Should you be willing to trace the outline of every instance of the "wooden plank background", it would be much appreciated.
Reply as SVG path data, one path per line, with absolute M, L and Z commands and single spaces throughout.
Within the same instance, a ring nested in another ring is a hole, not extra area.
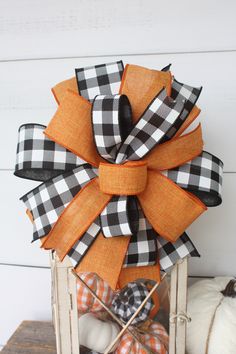
M 73 75 L 74 68 L 106 62 L 122 58 L 125 63 L 134 63 L 158 69 L 172 62 L 174 73 L 177 79 L 196 86 L 203 85 L 203 91 L 199 103 L 202 109 L 200 120 L 203 126 L 206 149 L 217 155 L 224 160 L 224 203 L 218 208 L 212 208 L 189 228 L 189 234 L 201 253 L 202 259 L 190 260 L 190 275 L 235 275 L 235 240 L 236 174 L 236 126 L 234 106 L 236 102 L 236 28 L 235 21 L 236 3 L 232 0 L 225 2 L 216 2 L 212 0 L 200 0 L 194 3 L 187 0 L 169 3 L 158 0 L 136 0 L 113 2 L 106 0 L 23 0 L 19 2 L 15 0 L 0 1 L 0 119 L 1 123 L 0 156 L 1 234 L 0 261 L 0 282 L 1 286 L 0 305 L 0 345 L 3 345 L 20 322 L 25 319 L 40 320 L 47 320 L 51 318 L 50 303 L 50 276 L 48 255 L 40 250 L 37 244 L 30 245 L 32 230 L 31 226 L 25 215 L 24 207 L 17 199 L 24 193 L 38 183 L 15 178 L 13 174 L 18 125 L 28 122 L 38 122 L 47 124 L 56 107 L 50 88 L 56 83 Z

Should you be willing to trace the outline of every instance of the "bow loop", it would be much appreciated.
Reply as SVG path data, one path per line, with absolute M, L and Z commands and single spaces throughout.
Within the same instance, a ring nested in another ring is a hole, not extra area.
M 138 278 L 146 278 L 158 281 L 160 268 L 165 271 L 180 258 L 199 255 L 184 230 L 207 208 L 202 202 L 209 206 L 221 204 L 222 161 L 203 150 L 201 126 L 185 136 L 180 136 L 201 111 L 195 105 L 202 88 L 196 88 L 180 83 L 172 77 L 168 67 L 161 71 L 152 70 L 133 65 L 127 65 L 123 73 L 123 62 L 114 62 L 76 70 L 76 78 L 64 81 L 53 89 L 54 95 L 60 104 L 56 113 L 43 134 L 44 127 L 36 124 L 22 126 L 20 130 L 15 174 L 21 177 L 44 181 L 41 185 L 25 195 L 22 199 L 26 205 L 34 226 L 34 240 L 43 238 L 43 248 L 56 250 L 61 260 L 68 254 L 78 271 L 90 271 L 98 274 L 115 288 L 118 284 L 122 286 Z
M 167 96 L 165 89 L 162 89 L 160 93 L 156 96 L 146 109 L 124 142 L 121 146 L 116 159 L 116 163 L 120 164 L 131 160 L 139 160 L 148 154 L 161 140 L 171 128 L 181 113 L 184 107 L 184 102 L 178 101 L 174 101 L 171 97 Z
M 131 107 L 127 96 L 123 95 L 98 95 L 93 99 L 92 110 L 92 117 L 94 140 L 98 151 L 101 157 L 110 162 L 114 163 L 117 155 L 117 153 L 121 144 L 126 138 L 132 128 L 132 118 Z

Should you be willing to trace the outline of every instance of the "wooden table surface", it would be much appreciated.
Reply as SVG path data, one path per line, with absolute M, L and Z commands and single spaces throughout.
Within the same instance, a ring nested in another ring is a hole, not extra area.
M 1 354 L 56 354 L 56 343 L 54 329 L 52 323 L 48 322 L 30 321 L 23 321 L 9 340 L 6 346 L 2 349 Z

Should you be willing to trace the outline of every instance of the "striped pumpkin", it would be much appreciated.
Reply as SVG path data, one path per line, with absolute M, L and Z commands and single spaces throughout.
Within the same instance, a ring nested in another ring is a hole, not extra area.
M 107 283 L 96 274 L 94 273 L 85 272 L 79 274 L 82 279 L 99 298 L 108 306 L 110 306 L 114 295 L 113 291 Z M 105 310 L 103 308 L 84 285 L 83 283 L 78 280 L 77 285 L 77 304 L 79 313 L 94 312 L 99 312 Z
M 168 345 L 169 339 L 168 335 L 166 331 L 162 325 L 156 322 L 152 322 L 149 327 L 147 332 L 140 334 L 139 338 L 141 342 L 145 345 L 146 349 L 140 345 L 140 343 L 133 338 L 131 334 L 127 333 L 127 332 L 122 336 L 118 346 L 114 353 L 115 354 L 145 354 L 150 353 L 150 349 L 153 353 L 160 354 L 168 354 Z

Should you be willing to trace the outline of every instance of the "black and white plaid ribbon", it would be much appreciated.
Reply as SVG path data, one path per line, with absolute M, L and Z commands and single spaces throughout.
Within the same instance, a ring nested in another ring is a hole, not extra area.
M 15 171 L 14 174 L 19 177 L 27 178 L 32 180 L 45 181 L 60 174 L 61 172 L 70 171 L 77 166 L 86 162 L 60 145 L 51 140 L 43 133 L 46 128 L 44 125 L 34 124 L 27 124 L 20 126 L 18 133 L 18 143 L 17 147 Z
M 173 81 L 172 88 L 172 98 L 167 97 L 164 90 L 157 94 L 135 125 L 133 125 L 130 105 L 127 96 L 117 94 L 123 71 L 122 61 L 75 70 L 80 94 L 93 103 L 92 116 L 94 139 L 99 154 L 110 163 L 123 163 L 130 160 L 139 160 L 158 144 L 171 138 L 184 122 L 196 102 L 201 90 Z M 49 233 L 61 213 L 84 186 L 98 175 L 98 170 L 75 155 L 47 138 L 43 133 L 45 127 L 37 124 L 28 124 L 20 127 L 15 174 L 21 177 L 44 181 L 41 185 L 22 197 L 34 220 L 34 229 L 33 240 L 40 238 Z M 185 233 L 174 243 L 166 241 L 155 232 L 144 215 L 134 196 L 113 196 L 110 202 L 81 238 L 73 246 L 69 253 L 70 258 L 75 266 L 81 261 L 101 230 L 105 237 L 125 235 L 132 235 L 130 243 L 124 261 L 124 267 L 143 266 L 155 264 L 159 258 L 161 269 L 166 270 L 174 264 L 179 259 L 188 256 L 199 256 L 198 252 L 188 237 Z M 196 195 L 208 206 L 218 205 L 221 201 L 222 169 L 223 165 L 220 160 L 207 152 L 203 152 L 200 156 L 177 168 L 161 172 L 178 185 Z
M 182 259 L 188 256 L 199 257 L 199 253 L 185 232 L 176 242 L 172 243 L 167 241 L 157 234 L 143 214 L 141 209 L 139 206 L 139 227 L 137 233 L 132 235 L 124 261 L 123 267 L 126 268 L 137 266 L 146 266 L 155 265 L 159 261 L 161 270 L 167 271 L 176 263 L 178 259 Z M 100 230 L 98 218 L 90 227 L 80 240 L 75 243 L 68 255 L 71 259 L 73 265 L 76 267 L 80 262 L 96 238 Z
M 66 172 L 43 183 L 21 198 L 26 205 L 27 209 L 30 210 L 34 220 L 33 229 L 33 239 L 36 240 L 48 234 L 62 212 L 72 200 L 79 191 L 90 181 L 97 176 L 96 174 L 96 170 L 92 168 L 88 163 L 75 168 L 72 171 Z
M 138 121 L 134 126 L 132 130 L 119 149 L 115 162 L 118 164 L 123 163 L 126 161 L 139 160 L 149 153 L 160 141 L 168 132 L 173 126 L 177 119 L 179 118 L 184 107 L 184 103 L 182 100 L 178 101 L 173 101 L 167 94 L 164 88 L 154 99 L 149 105 Z
M 219 205 L 221 203 L 222 185 L 223 165 L 222 161 L 213 155 L 205 151 L 203 151 L 199 156 L 188 162 L 176 168 L 162 172 L 162 173 L 172 180 L 181 187 L 189 191 L 194 194 L 200 199 L 208 206 L 210 207 Z
M 184 101 L 184 108 L 179 117 L 179 118 L 173 125 L 162 140 L 162 143 L 170 139 L 174 136 L 186 119 L 196 103 L 199 97 L 202 90 L 202 87 L 198 88 L 195 88 L 185 84 L 181 83 L 180 83 L 174 78 L 173 82 L 172 83 L 171 96 L 173 100 L 180 101 Z
M 87 99 L 87 100 L 92 101 L 96 95 L 111 95 L 119 93 L 120 84 L 124 69 L 123 62 L 121 61 L 91 66 L 84 68 L 75 69 L 78 87 L 80 95 Z

